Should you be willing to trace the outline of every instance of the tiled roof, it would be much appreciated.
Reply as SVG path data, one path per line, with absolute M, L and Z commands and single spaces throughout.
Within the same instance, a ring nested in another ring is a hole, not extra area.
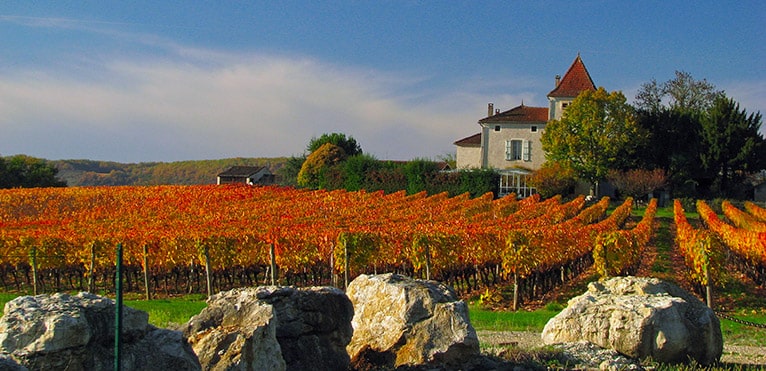
M 228 169 L 218 175 L 218 176 L 235 177 L 247 177 L 254 174 L 258 173 L 264 167 L 252 166 L 233 166 Z
M 481 144 L 481 133 L 478 133 L 473 135 L 459 140 L 454 142 L 455 145 L 464 146 L 477 146 Z
M 579 95 L 579 93 L 585 90 L 596 90 L 595 85 L 579 55 L 579 53 L 575 60 L 566 73 L 560 81 L 557 87 L 548 94 L 548 97 L 575 97 Z
M 523 104 L 510 110 L 493 115 L 480 120 L 479 123 L 504 122 L 548 122 L 548 107 L 530 107 Z

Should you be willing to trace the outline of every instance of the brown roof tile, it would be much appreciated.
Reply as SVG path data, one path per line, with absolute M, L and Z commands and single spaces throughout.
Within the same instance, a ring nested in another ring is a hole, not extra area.
M 454 142 L 455 145 L 464 146 L 477 146 L 481 144 L 481 133 L 478 133 L 473 135 L 459 140 Z
M 575 97 L 579 95 L 579 93 L 585 90 L 596 90 L 595 85 L 586 68 L 579 54 L 578 55 L 570 67 L 559 83 L 557 87 L 548 94 L 548 97 Z
M 507 111 L 496 114 L 479 120 L 479 123 L 502 122 L 544 122 L 548 121 L 548 107 L 532 107 L 523 105 L 518 106 Z

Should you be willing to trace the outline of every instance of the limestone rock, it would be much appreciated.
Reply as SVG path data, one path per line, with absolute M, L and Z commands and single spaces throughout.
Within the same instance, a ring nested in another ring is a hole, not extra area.
M 87 293 L 80 293 L 75 296 L 63 294 L 28 296 L 19 297 L 7 303 L 4 309 L 4 315 L 0 320 L 0 352 L 19 364 L 30 369 L 56 369 L 79 370 L 108 369 L 113 368 L 114 362 L 115 302 L 110 299 Z M 124 369 L 165 370 L 171 369 L 186 370 L 200 370 L 199 363 L 191 348 L 182 337 L 180 332 L 157 328 L 148 324 L 148 313 L 127 307 L 123 307 L 123 320 L 121 364 Z
M 351 323 L 354 310 L 349 298 L 341 290 L 331 287 L 317 287 L 301 288 L 268 286 L 255 289 L 259 301 L 272 305 L 277 319 L 276 335 L 288 370 L 346 370 L 349 366 L 349 356 L 345 349 L 352 337 L 353 329 Z
M 453 365 L 462 363 L 480 354 L 478 337 L 469 320 L 467 304 L 458 300 L 455 294 L 449 287 L 434 281 L 416 280 L 394 274 L 373 275 L 361 275 L 349 284 L 347 292 L 355 311 L 352 323 L 354 328 L 353 338 L 347 348 L 353 363 L 384 367 L 412 366 L 430 364 Z
M 587 341 L 604 348 L 613 349 L 629 357 L 641 359 L 648 357 L 660 362 L 677 363 L 686 362 L 690 357 L 705 366 L 719 360 L 723 350 L 723 343 L 720 323 L 713 311 L 691 294 L 672 284 L 654 278 L 617 277 L 601 282 L 590 283 L 586 293 L 570 300 L 567 308 L 547 323 L 541 336 L 546 344 Z
M 325 287 L 296 288 L 267 286 L 255 288 L 242 288 L 220 293 L 211 297 L 206 308 L 181 328 L 192 344 L 199 357 L 204 369 L 217 370 L 347 370 L 349 365 L 349 357 L 345 350 L 352 334 L 351 320 L 353 315 L 353 307 L 344 293 L 336 288 Z
M 204 370 L 285 370 L 286 366 L 276 336 L 277 321 L 274 315 L 273 306 L 258 301 L 255 289 L 236 289 L 214 295 L 208 299 L 206 308 L 199 314 L 193 317 L 181 329 L 197 355 Z
M 28 371 L 28 368 L 24 367 L 25 366 L 20 365 L 7 354 L 0 354 L 0 370 L 9 371 Z

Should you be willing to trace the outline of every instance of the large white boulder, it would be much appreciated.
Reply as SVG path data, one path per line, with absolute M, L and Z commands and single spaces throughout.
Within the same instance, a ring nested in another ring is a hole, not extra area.
M 287 369 L 276 336 L 277 321 L 271 305 L 260 302 L 252 289 L 236 289 L 211 296 L 207 302 L 207 306 L 182 327 L 182 331 L 197 355 L 204 370 L 272 370 L 277 371 Z
M 674 363 L 686 362 L 691 358 L 706 366 L 716 361 L 722 356 L 723 344 L 720 323 L 712 310 L 694 296 L 675 285 L 654 278 L 617 277 L 589 284 L 587 292 L 570 300 L 566 309 L 547 323 L 541 335 L 545 344 L 587 341 L 607 349 L 613 349 L 629 357 L 641 359 L 650 357 L 656 361 Z
M 353 364 L 386 367 L 410 366 L 431 364 L 458 365 L 480 354 L 478 337 L 469 320 L 467 305 L 457 297 L 449 287 L 434 281 L 417 280 L 394 274 L 361 275 L 349 284 L 347 294 L 354 306 L 354 315 L 352 323 L 355 332 L 347 348 Z
M 40 370 L 91 370 L 112 369 L 114 364 L 115 304 L 111 299 L 87 293 L 80 293 L 75 296 L 65 294 L 21 296 L 5 304 L 3 316 L 0 320 L 0 352 L 7 358 L 29 369 Z M 191 348 L 179 331 L 160 329 L 148 324 L 148 313 L 124 306 L 123 315 L 121 365 L 123 369 L 162 370 L 200 370 L 200 365 Z
M 347 296 L 339 289 L 328 287 L 317 287 L 301 288 L 268 286 L 255 288 L 241 288 L 219 293 L 208 299 L 207 306 L 200 314 L 192 318 L 182 329 L 197 353 L 204 370 L 348 370 L 349 357 L 345 349 L 352 337 L 351 321 L 353 314 L 353 308 Z

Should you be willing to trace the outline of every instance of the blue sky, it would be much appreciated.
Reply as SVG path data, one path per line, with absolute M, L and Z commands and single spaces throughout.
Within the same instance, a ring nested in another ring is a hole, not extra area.
M 766 112 L 766 3 L 759 1 L 409 1 L 237 1 L 215 2 L 181 1 L 54 1 L 48 2 L 2 1 L 0 11 L 0 155 L 24 154 L 50 159 L 87 159 L 132 162 L 300 155 L 311 137 L 338 131 L 354 137 L 365 151 L 381 159 L 435 158 L 454 151 L 453 141 L 477 133 L 488 102 L 505 111 L 520 104 L 545 106 L 556 75 L 564 73 L 579 52 L 597 86 L 622 91 L 631 103 L 639 86 L 653 79 L 666 82 L 678 69 L 715 84 L 749 112 Z

